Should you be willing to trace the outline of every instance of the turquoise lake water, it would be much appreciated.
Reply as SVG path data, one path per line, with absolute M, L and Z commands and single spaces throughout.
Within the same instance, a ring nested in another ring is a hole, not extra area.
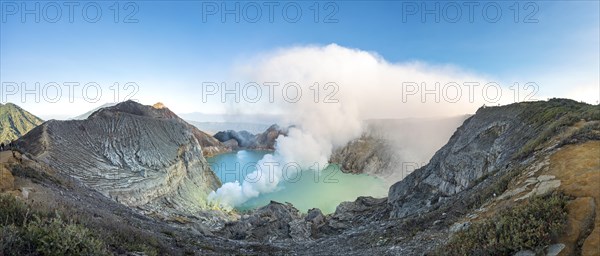
M 388 188 L 381 179 L 363 174 L 359 175 L 342 173 L 337 165 L 330 165 L 319 174 L 315 171 L 305 170 L 289 177 L 279 184 L 276 191 L 263 194 L 244 203 L 236 208 L 240 210 L 254 209 L 268 204 L 271 200 L 283 203 L 290 202 L 303 213 L 312 208 L 319 208 L 325 213 L 333 213 L 338 204 L 344 201 L 353 201 L 359 196 L 387 197 Z M 255 170 L 254 165 L 266 154 L 273 153 L 268 151 L 260 151 L 245 150 L 218 155 L 207 159 L 212 168 L 223 183 L 243 180 L 246 174 Z

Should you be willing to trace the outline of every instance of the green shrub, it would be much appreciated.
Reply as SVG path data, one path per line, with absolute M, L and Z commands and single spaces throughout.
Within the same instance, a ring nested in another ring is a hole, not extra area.
M 583 141 L 596 140 L 600 140 L 600 122 L 589 122 L 569 136 L 563 139 L 563 140 L 560 144 L 560 146 L 577 143 Z
M 527 156 L 543 144 L 566 128 L 573 125 L 581 120 L 600 120 L 600 107 L 597 105 L 590 105 L 569 100 L 561 99 L 552 99 L 547 103 L 531 102 L 519 103 L 529 105 L 521 115 L 521 119 L 526 121 L 532 129 L 539 131 L 535 137 L 530 139 L 516 154 L 516 157 L 522 158 Z
M 94 236 L 87 228 L 80 224 L 64 222 L 58 215 L 49 213 L 32 211 L 21 201 L 11 195 L 0 194 L 0 255 L 108 255 L 105 244 Z
M 0 255 L 12 256 L 13 255 L 23 255 L 32 254 L 32 249 L 24 239 L 23 236 L 23 229 L 15 225 L 11 224 L 6 226 L 0 227 Z
M 566 211 L 567 197 L 561 194 L 554 194 L 549 196 L 532 198 L 524 204 L 500 212 L 492 218 L 484 221 L 472 224 L 468 229 L 457 232 L 444 247 L 439 250 L 437 254 L 446 255 L 511 255 L 522 250 L 529 250 L 540 251 L 552 241 L 563 229 L 566 222 Z
M 13 196 L 8 194 L 0 194 L 0 226 L 5 226 L 13 224 L 19 226 L 24 224 L 30 214 L 28 209 L 26 205 L 22 201 L 18 200 Z
M 26 241 L 34 245 L 37 252 L 43 255 L 106 255 L 108 254 L 103 243 L 99 240 L 93 237 L 90 231 L 86 228 L 80 225 L 72 223 L 66 223 L 59 217 L 48 220 L 37 219 L 31 222 L 26 226 L 24 236 Z

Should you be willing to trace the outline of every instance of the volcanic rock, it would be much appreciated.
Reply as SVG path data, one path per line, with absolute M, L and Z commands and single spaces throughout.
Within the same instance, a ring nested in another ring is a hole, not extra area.
M 197 211 L 205 208 L 207 194 L 220 186 L 220 182 L 210 168 L 203 155 L 202 141 L 209 140 L 203 133 L 185 122 L 164 106 L 160 108 L 142 105 L 131 100 L 114 106 L 98 110 L 84 120 L 57 121 L 53 120 L 44 123 L 21 138 L 17 143 L 19 149 L 36 159 L 45 163 L 54 170 L 72 176 L 105 195 L 128 206 L 144 208 L 164 208 L 182 211 Z

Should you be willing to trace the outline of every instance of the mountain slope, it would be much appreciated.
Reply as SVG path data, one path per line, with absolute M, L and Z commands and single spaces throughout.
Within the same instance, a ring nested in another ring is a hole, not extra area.
M 334 149 L 329 162 L 340 164 L 343 172 L 354 173 L 365 173 L 383 177 L 388 181 L 398 181 L 415 169 L 425 164 L 432 157 L 434 153 L 446 143 L 452 134 L 469 116 L 461 116 L 442 118 L 383 119 L 369 120 L 365 121 L 365 131 L 360 138 L 350 141 L 345 146 Z
M 220 186 L 220 182 L 210 168 L 203 156 L 199 139 L 203 134 L 183 121 L 167 108 L 147 106 L 131 101 L 127 101 L 108 108 L 101 109 L 91 114 L 89 118 L 82 120 L 59 121 L 53 120 L 43 123 L 18 140 L 17 144 L 21 150 L 33 158 L 48 164 L 50 168 L 81 180 L 85 184 L 99 191 L 106 196 L 126 205 L 151 209 L 171 208 L 180 211 L 197 211 L 206 208 L 206 195 Z
M 507 106 L 482 108 L 459 127 L 447 144 L 438 151 L 427 165 L 417 170 L 390 188 L 386 204 L 375 205 L 351 216 L 340 207 L 322 231 L 333 230 L 340 226 L 350 226 L 341 230 L 370 230 L 362 235 L 353 235 L 364 240 L 374 239 L 382 241 L 385 253 L 459 255 L 512 255 L 521 251 L 542 254 L 559 251 L 561 255 L 597 255 L 600 229 L 600 212 L 596 210 L 596 202 L 600 202 L 600 130 L 600 106 L 587 104 L 564 99 L 552 99 L 548 101 L 515 103 Z M 344 208 L 361 208 L 361 199 Z M 539 217 L 551 212 L 555 214 L 553 220 Z M 347 237 L 351 240 L 346 243 L 351 247 L 358 240 Z M 336 241 L 341 242 L 347 239 L 337 237 Z
M 287 136 L 288 128 L 282 128 L 275 124 L 273 124 L 264 131 L 264 132 L 256 134 L 252 134 L 249 132 L 244 130 L 240 131 L 229 130 L 225 131 L 221 131 L 215 134 L 214 137 L 215 138 L 233 150 L 242 149 L 269 150 L 274 150 L 275 148 L 276 140 L 280 135 Z
M 160 255 L 185 247 L 185 253 L 205 255 L 241 254 L 330 255 L 520 255 L 597 255 L 600 242 L 600 189 L 600 106 L 584 104 L 562 99 L 554 99 L 546 102 L 528 102 L 480 109 L 457 129 L 446 145 L 436 152 L 430 162 L 390 188 L 387 198 L 358 197 L 354 202 L 341 203 L 333 214 L 324 215 L 317 208 L 303 214 L 290 205 L 273 202 L 259 209 L 243 212 L 234 221 L 205 214 L 206 208 L 198 212 L 165 216 L 163 212 L 173 209 L 185 211 L 197 192 L 207 186 L 197 174 L 211 175 L 197 167 L 204 165 L 196 137 L 174 116 L 160 106 L 152 107 L 129 102 L 94 113 L 89 119 L 80 121 L 48 122 L 33 130 L 17 142 L 26 152 L 21 161 L 13 160 L 11 167 L 17 196 L 27 198 L 47 207 L 57 205 L 48 194 L 67 202 L 73 207 L 51 208 L 72 213 L 71 208 L 85 208 L 83 219 L 91 230 L 97 230 L 98 222 L 118 223 L 110 230 L 121 239 L 120 230 L 133 227 L 147 229 L 152 237 L 170 245 Z M 80 182 L 131 207 L 125 209 L 116 208 L 113 200 L 80 188 Z M 72 183 L 59 178 L 65 174 L 80 179 Z M 207 220 L 215 222 L 208 231 L 200 226 Z M 135 216 L 130 212 L 142 209 L 146 216 Z M 172 187 L 159 185 L 164 179 L 176 185 Z M 25 171 L 20 162 L 34 169 Z M 36 182 L 23 183 L 25 178 Z
M 16 139 L 30 131 L 32 129 L 41 124 L 43 120 L 24 110 L 18 106 L 11 103 L 5 104 L 0 104 L 0 141 L 3 142 L 12 140 Z
M 203 155 L 207 157 L 222 153 L 229 151 L 229 149 L 215 138 L 205 132 L 200 130 L 195 126 L 182 119 L 159 102 L 154 105 L 154 113 L 150 115 L 159 118 L 170 118 L 175 119 L 184 124 L 192 131 L 196 138 L 200 143 L 202 147 Z M 137 108 L 137 107 L 128 103 L 126 104 L 106 103 L 99 107 L 89 111 L 79 116 L 73 118 L 70 120 L 84 120 L 101 110 L 107 108 L 119 109 L 122 111 L 132 111 Z M 136 113 L 141 113 L 145 111 L 138 109 Z M 122 105 L 119 107 L 115 106 L 117 105 Z M 132 101 L 127 101 L 131 103 Z
M 231 130 L 240 131 L 244 130 L 254 134 L 260 133 L 264 131 L 269 128 L 268 124 L 253 123 L 235 122 L 204 122 L 194 121 L 186 119 L 187 122 L 195 126 L 199 129 L 205 132 L 214 136 L 217 132 L 222 131 Z
M 598 107 L 576 102 L 571 100 L 555 99 L 546 102 L 528 102 L 512 104 L 507 106 L 482 108 L 473 116 L 466 120 L 462 126 L 458 128 L 447 144 L 436 153 L 428 164 L 391 187 L 389 194 L 389 201 L 393 208 L 392 217 L 402 217 L 424 211 L 436 203 L 467 189 L 477 184 L 480 179 L 498 172 L 509 169 L 523 158 L 527 157 L 545 142 L 563 130 L 581 120 L 600 120 L 600 115 Z
M 118 103 L 105 103 L 100 106 L 78 116 L 71 118 L 71 120 L 81 120 L 86 119 L 93 113 L 99 110 L 100 109 L 114 106 Z
M 360 197 L 355 201 L 341 203 L 333 214 L 325 216 L 312 210 L 306 215 L 296 216 L 290 206 L 278 206 L 273 203 L 224 228 L 221 234 L 233 239 L 247 239 L 251 241 L 293 240 L 289 246 L 301 255 L 439 255 L 513 255 L 517 252 L 539 254 L 560 251 L 561 255 L 599 255 L 600 212 L 595 208 L 600 199 L 600 117 L 600 107 L 563 99 L 553 99 L 546 102 L 528 102 L 480 109 L 460 126 L 445 145 L 435 154 L 431 161 L 391 187 L 387 198 L 379 199 Z M 280 228 L 268 234 L 263 230 L 264 216 L 268 216 L 267 222 Z M 494 234 L 515 238 L 499 240 Z M 552 220 L 543 218 L 554 213 Z

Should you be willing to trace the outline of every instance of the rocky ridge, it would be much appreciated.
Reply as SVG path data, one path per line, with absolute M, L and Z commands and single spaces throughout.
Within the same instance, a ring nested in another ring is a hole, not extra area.
M 457 129 L 447 144 L 438 151 L 428 164 L 418 169 L 391 187 L 387 198 L 359 197 L 356 201 L 341 203 L 333 214 L 323 215 L 317 208 L 305 213 L 299 212 L 290 204 L 274 202 L 255 210 L 240 213 L 239 219 L 221 222 L 221 226 L 208 230 L 200 228 L 201 232 L 195 239 L 202 242 L 211 241 L 219 246 L 210 249 L 194 247 L 198 254 L 236 254 L 347 255 L 418 255 L 445 254 L 442 248 L 458 233 L 468 229 L 475 223 L 492 217 L 505 209 L 525 204 L 529 198 L 560 192 L 572 198 L 568 205 L 566 232 L 536 252 L 546 254 L 557 253 L 561 255 L 595 255 L 599 241 L 595 238 L 600 230 L 600 218 L 595 207 L 600 199 L 597 188 L 600 160 L 595 152 L 600 152 L 600 107 L 559 99 L 554 99 L 546 102 L 529 102 L 480 109 Z M 47 131 L 33 137 L 35 142 L 29 149 L 31 157 L 51 163 L 56 154 L 50 153 L 56 144 L 74 144 L 60 140 L 66 135 L 50 125 Z M 171 225 L 178 228 L 194 230 L 197 220 L 188 215 Z M 190 132 L 182 138 L 197 140 Z M 158 120 L 178 123 L 172 119 L 158 117 Z M 121 149 L 116 152 L 136 154 Z M 202 155 L 192 149 L 194 156 Z M 159 155 L 153 156 L 157 159 L 165 158 Z M 68 170 L 76 167 L 63 166 Z M 230 248 L 239 248 L 236 253 Z M 525 250 L 518 253 L 531 253 Z M 156 204 L 167 208 L 171 206 Z M 123 145 L 129 145 L 125 139 Z
M 17 141 L 18 148 L 31 157 L 47 164 L 50 168 L 76 178 L 86 185 L 99 191 L 104 195 L 128 206 L 144 208 L 149 210 L 167 208 L 185 212 L 205 210 L 207 194 L 220 186 L 220 182 L 210 168 L 203 156 L 202 141 L 206 138 L 203 133 L 183 121 L 168 109 L 142 105 L 131 100 L 111 107 L 101 109 L 93 113 L 85 120 L 57 121 L 53 120 L 43 123 Z
M 378 119 L 365 121 L 365 131 L 360 138 L 350 141 L 344 146 L 335 149 L 330 158 L 330 162 L 339 164 L 343 172 L 350 173 L 364 173 L 396 181 L 401 179 L 416 169 L 426 164 L 436 151 L 446 143 L 452 134 L 468 117 L 467 115 L 447 118 L 407 119 Z
M 333 214 L 324 216 L 315 212 L 297 214 L 290 206 L 274 202 L 232 223 L 226 224 L 222 234 L 230 238 L 292 245 L 298 254 L 326 254 L 343 252 L 350 255 L 361 255 L 365 253 L 388 255 L 422 255 L 436 252 L 455 233 L 469 228 L 470 223 L 478 221 L 479 216 L 493 216 L 506 207 L 510 207 L 521 204 L 531 197 L 547 195 L 556 191 L 562 191 L 574 195 L 581 192 L 570 192 L 557 177 L 548 173 L 548 159 L 554 157 L 565 145 L 574 144 L 579 147 L 592 143 L 594 151 L 600 152 L 600 113 L 598 107 L 561 99 L 554 99 L 547 102 L 528 102 L 499 107 L 481 108 L 460 127 L 454 133 L 447 144 L 436 153 L 430 162 L 391 187 L 387 198 L 379 199 L 362 197 L 353 202 L 341 203 Z M 574 247 L 590 255 L 589 247 L 599 243 L 590 234 L 573 231 L 577 235 L 553 240 L 560 243 L 547 248 L 548 253 L 559 251 L 563 255 L 570 255 Z M 593 170 L 600 171 L 600 162 L 597 156 L 590 156 L 593 163 L 576 172 L 581 173 Z M 259 229 L 266 224 L 279 226 L 276 237 L 271 237 Z M 591 189 L 589 194 L 579 195 L 577 200 L 600 200 L 600 194 Z M 589 230 L 600 233 L 600 224 L 587 224 Z M 575 212 L 569 212 L 568 218 L 573 220 L 590 217 L 578 217 Z M 327 249 L 328 244 L 336 244 L 335 248 Z M 585 244 L 582 249 L 576 244 Z
M 286 136 L 288 129 L 282 128 L 275 124 L 274 124 L 265 131 L 261 133 L 254 135 L 249 132 L 245 131 L 232 131 L 234 130 L 221 131 L 215 134 L 214 137 L 228 147 L 233 150 L 247 149 L 262 150 L 274 150 L 275 148 L 276 139 L 281 135 Z
M 594 109 L 582 104 L 567 100 L 552 100 L 548 102 L 533 102 L 517 103 L 502 107 L 496 107 L 480 108 L 475 115 L 466 120 L 456 131 L 447 144 L 436 153 L 428 164 L 394 185 L 390 188 L 388 200 L 392 208 L 392 216 L 398 218 L 413 214 L 417 214 L 444 200 L 473 186 L 483 177 L 493 175 L 511 168 L 521 161 L 522 153 L 525 146 L 541 139 L 547 139 L 559 132 L 561 127 L 580 120 L 575 113 L 581 108 Z M 590 111 L 588 119 L 597 118 L 596 114 Z M 544 118 L 536 123 L 534 118 Z M 540 109 L 548 113 L 539 113 Z

